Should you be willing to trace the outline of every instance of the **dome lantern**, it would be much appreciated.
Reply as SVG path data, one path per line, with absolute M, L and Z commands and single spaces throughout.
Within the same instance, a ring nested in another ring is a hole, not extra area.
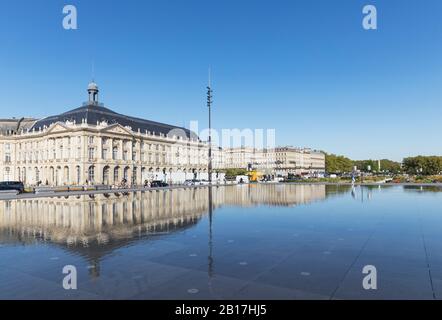
M 97 85 L 93 80 L 90 84 L 89 82 L 88 88 L 89 102 L 91 104 L 98 104 L 98 97 L 99 89 Z

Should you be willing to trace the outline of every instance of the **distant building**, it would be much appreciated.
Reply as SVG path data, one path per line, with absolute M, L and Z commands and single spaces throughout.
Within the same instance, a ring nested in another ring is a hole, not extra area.
M 249 147 L 242 147 L 238 148 L 224 149 L 224 168 L 241 168 L 251 170 L 257 170 L 268 174 L 272 174 L 285 177 L 290 174 L 299 175 L 309 174 L 312 175 L 321 175 L 325 173 L 325 154 L 308 148 L 280 147 L 273 149 L 257 149 Z
M 249 147 L 240 147 L 238 148 L 232 148 L 224 149 L 224 161 L 223 166 L 226 168 L 239 168 L 246 169 L 254 163 L 255 159 L 255 155 L 256 149 Z
M 325 172 L 325 154 L 321 152 L 307 148 L 279 147 L 275 149 L 276 159 L 276 171 L 278 175 L 287 176 L 288 174 L 301 175 L 307 174 L 312 175 L 323 175 Z

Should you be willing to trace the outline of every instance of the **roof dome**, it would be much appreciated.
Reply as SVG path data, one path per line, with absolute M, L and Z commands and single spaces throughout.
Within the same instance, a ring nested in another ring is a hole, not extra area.
M 95 82 L 91 82 L 90 84 L 89 82 L 88 89 L 89 90 L 98 90 L 98 87 L 96 83 Z

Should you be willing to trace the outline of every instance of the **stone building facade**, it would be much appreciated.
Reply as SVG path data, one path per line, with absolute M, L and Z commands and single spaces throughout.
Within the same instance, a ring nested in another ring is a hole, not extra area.
M 27 185 L 47 184 L 52 186 L 97 184 L 118 185 L 125 180 L 127 184 L 141 185 L 144 181 L 161 180 L 171 183 L 179 183 L 189 179 L 208 179 L 208 145 L 199 139 L 196 134 L 187 129 L 119 114 L 105 107 L 98 102 L 98 87 L 94 82 L 88 85 L 89 101 L 82 106 L 59 115 L 48 117 L 38 120 L 33 119 L 7 120 L 0 121 L 0 180 L 11 181 L 22 181 Z M 215 153 L 217 161 L 223 161 L 219 151 Z M 213 180 L 219 176 L 214 172 Z
M 124 182 L 129 185 L 141 185 L 146 181 L 161 180 L 171 184 L 178 184 L 190 179 L 208 180 L 208 142 L 201 141 L 196 133 L 184 128 L 124 115 L 114 112 L 98 102 L 99 87 L 93 82 L 88 85 L 89 100 L 80 107 L 61 114 L 40 119 L 25 118 L 0 120 L 0 181 L 22 181 L 28 186 L 42 185 L 55 186 L 94 185 L 120 185 Z M 290 174 L 321 174 L 325 172 L 325 157 L 323 153 L 307 149 L 284 147 L 272 149 L 259 149 L 247 147 L 222 149 L 218 147 L 212 147 L 212 163 L 214 170 L 211 181 L 223 182 L 222 169 L 239 168 L 259 171 L 268 175 L 283 176 Z
M 325 174 L 325 153 L 307 148 L 279 147 L 274 149 L 276 162 L 275 170 L 278 175 L 285 176 L 289 174 L 300 175 L 306 174 L 319 176 Z
M 240 168 L 252 170 L 257 170 L 267 174 L 271 174 L 285 177 L 290 174 L 301 175 L 307 174 L 314 175 L 321 175 L 325 173 L 325 154 L 321 152 L 306 148 L 283 147 L 279 147 L 272 149 L 257 149 L 249 147 L 243 147 L 241 148 L 233 148 L 224 150 L 224 164 L 226 168 Z

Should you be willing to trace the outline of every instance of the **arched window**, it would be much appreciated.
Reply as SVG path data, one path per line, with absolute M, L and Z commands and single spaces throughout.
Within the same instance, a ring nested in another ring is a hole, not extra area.
M 147 168 L 143 167 L 142 166 L 141 173 L 142 182 L 147 179 L 146 173 L 146 169 Z
M 70 167 L 66 166 L 64 168 L 64 182 L 67 184 L 69 184 L 70 180 L 69 182 L 70 179 L 69 168 Z
M 103 184 L 109 184 L 109 168 L 107 165 L 105 168 L 104 166 L 103 173 Z
M 119 167 L 115 167 L 114 172 L 114 183 L 118 183 L 119 181 Z
M 133 169 L 132 180 L 132 184 L 135 184 L 137 181 L 137 177 L 136 179 L 137 175 L 137 167 L 134 167 Z
M 88 180 L 90 183 L 94 183 L 95 181 L 95 168 L 94 166 L 90 166 L 88 170 Z
M 55 171 L 55 179 L 54 181 L 56 186 L 57 184 L 57 187 L 60 183 L 60 172 L 61 168 L 59 167 L 57 167 Z
M 10 176 L 11 174 L 10 169 L 9 167 L 5 167 L 4 172 L 4 179 L 5 181 L 9 181 L 11 180 L 11 176 Z

